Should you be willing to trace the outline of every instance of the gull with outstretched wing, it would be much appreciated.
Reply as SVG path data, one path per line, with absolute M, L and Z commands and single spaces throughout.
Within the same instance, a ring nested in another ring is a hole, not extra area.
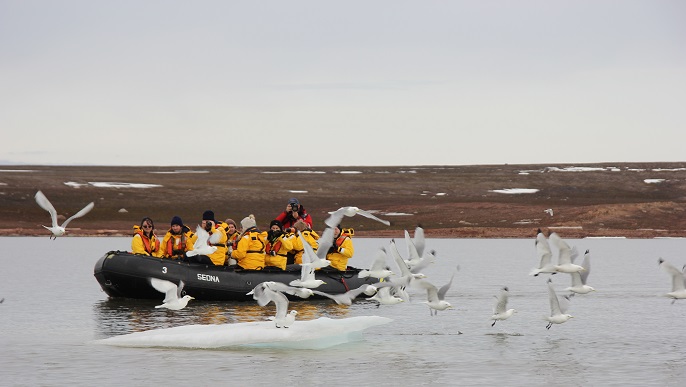
M 68 218 L 60 225 L 58 224 L 57 213 L 54 207 L 44 194 L 39 190 L 35 195 L 35 200 L 40 207 L 49 212 L 52 221 L 50 227 L 44 225 L 42 226 L 51 232 L 50 239 L 54 239 L 65 234 L 67 225 L 74 219 L 81 217 L 85 215 L 93 209 L 95 203 L 91 202 L 75 214 Z

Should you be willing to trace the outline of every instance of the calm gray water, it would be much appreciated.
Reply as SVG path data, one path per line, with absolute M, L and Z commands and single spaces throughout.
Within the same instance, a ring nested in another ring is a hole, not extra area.
M 272 313 L 271 306 L 262 308 L 253 303 L 192 302 L 186 309 L 177 312 L 155 309 L 156 301 L 109 300 L 93 277 L 94 262 L 108 250 L 129 248 L 129 238 L 15 238 L 0 238 L 3 252 L 0 280 L 0 340 L 0 381 L 6 386 L 67 385 L 269 385 L 459 385 L 550 385 L 682 385 L 686 379 L 686 350 L 683 341 L 686 301 L 672 303 L 661 295 L 670 290 L 668 276 L 658 268 L 657 257 L 663 257 L 679 268 L 686 262 L 684 239 L 629 240 L 621 239 L 592 239 L 568 240 L 581 251 L 592 249 L 590 283 L 598 292 L 573 298 L 569 312 L 576 317 L 547 331 L 542 317 L 549 313 L 546 284 L 547 276 L 532 277 L 527 274 L 537 263 L 533 240 L 427 239 L 427 249 L 436 249 L 439 259 L 424 272 L 439 286 L 448 281 L 455 266 L 461 265 L 446 299 L 457 307 L 432 317 L 422 301 L 424 294 L 414 291 L 412 303 L 378 307 L 368 300 L 344 308 L 326 300 L 291 303 L 300 312 L 299 319 L 313 319 L 324 315 L 333 318 L 374 315 L 392 318 L 395 322 L 365 330 L 363 340 L 321 350 L 242 348 L 214 350 L 123 348 L 92 344 L 94 340 L 145 330 L 191 324 L 219 324 L 261 320 Z M 519 311 L 510 319 L 491 327 L 490 316 L 495 294 L 505 285 L 510 288 L 510 304 Z M 388 239 L 356 239 L 355 267 L 368 265 L 376 248 L 387 245 Z M 568 275 L 558 274 L 552 277 L 559 293 L 569 285 Z

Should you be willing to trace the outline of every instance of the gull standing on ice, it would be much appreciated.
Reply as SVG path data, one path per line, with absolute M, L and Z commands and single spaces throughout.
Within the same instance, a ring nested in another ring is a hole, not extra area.
M 52 227 L 42 226 L 52 232 L 50 239 L 54 239 L 65 234 L 66 232 L 66 227 L 71 220 L 84 216 L 94 207 L 94 203 L 92 202 L 87 205 L 82 209 L 64 221 L 61 226 L 58 224 L 57 217 L 57 213 L 54 207 L 43 193 L 39 190 L 35 195 L 35 200 L 39 206 L 50 213 L 52 223 Z
M 257 301 L 259 306 L 266 306 L 269 302 L 273 302 L 276 307 L 276 315 L 274 316 L 275 326 L 278 328 L 288 328 L 294 323 L 297 312 L 294 310 L 289 313 L 287 313 L 289 303 L 288 298 L 280 291 L 274 289 L 274 282 L 262 282 L 255 287 L 248 295 L 253 295 L 253 299 Z
M 664 296 L 672 298 L 672 304 L 678 299 L 686 299 L 686 264 L 684 267 L 684 272 L 680 271 L 675 267 L 661 258 L 659 258 L 658 262 L 661 269 L 671 276 L 672 283 L 671 292 L 665 294 Z
M 586 284 L 588 276 L 590 273 L 590 250 L 586 250 L 583 261 L 581 266 L 585 269 L 582 271 L 569 273 L 571 277 L 571 286 L 565 289 L 566 290 L 571 292 L 570 297 L 577 293 L 580 294 L 586 294 L 596 290 L 592 287 Z
M 553 324 L 561 324 L 574 317 L 566 313 L 567 305 L 567 299 L 561 304 L 557 296 L 553 287 L 552 280 L 548 278 L 548 287 L 550 307 L 551 311 L 550 316 L 546 316 L 545 318 L 548 322 L 546 328 L 549 329 L 551 328 Z
M 204 255 L 210 255 L 216 251 L 217 247 L 210 244 L 219 243 L 220 233 L 215 233 L 211 236 L 205 229 L 200 226 L 197 226 L 196 231 L 197 238 L 194 244 L 193 249 L 185 253 L 187 256 Z
M 175 284 L 169 281 L 151 277 L 149 280 L 151 285 L 160 292 L 166 294 L 162 305 L 155 306 L 155 308 L 166 308 L 172 310 L 180 310 L 186 307 L 189 301 L 195 298 L 188 295 L 181 297 L 181 294 L 184 286 L 184 282 L 180 281 L 178 286 Z
M 334 227 L 340 224 L 344 216 L 351 217 L 355 215 L 361 215 L 368 218 L 375 220 L 389 226 L 390 222 L 379 218 L 373 215 L 371 212 L 363 210 L 357 207 L 350 206 L 346 207 L 342 207 L 337 210 L 333 212 L 328 212 L 332 215 L 325 220 L 325 224 L 330 227 Z
M 530 273 L 530 275 L 537 276 L 541 273 L 555 273 L 556 271 L 551 261 L 552 259 L 552 252 L 549 244 L 541 229 L 538 229 L 536 237 L 535 245 L 537 253 L 540 260 L 538 267 L 533 269 Z
M 491 326 L 494 326 L 497 321 L 501 320 L 505 320 L 512 316 L 516 311 L 515 309 L 507 309 L 507 305 L 509 293 L 508 287 L 503 287 L 500 294 L 497 296 L 497 300 L 493 310 L 493 314 L 491 319 L 494 320 Z
M 553 266 L 556 272 L 567 273 L 580 272 L 586 270 L 582 267 L 573 263 L 573 258 L 575 258 L 577 254 L 576 248 L 571 248 L 568 243 L 561 238 L 557 233 L 554 232 L 549 235 L 549 239 L 557 248 L 559 252 L 558 259 L 558 264 Z

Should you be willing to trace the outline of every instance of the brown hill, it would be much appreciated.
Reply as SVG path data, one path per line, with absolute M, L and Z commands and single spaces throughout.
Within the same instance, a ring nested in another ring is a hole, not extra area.
M 92 212 L 70 224 L 69 235 L 127 235 L 144 215 L 155 219 L 158 235 L 167 230 L 171 216 L 180 215 L 192 228 L 198 223 L 204 210 L 213 209 L 219 219 L 232 218 L 238 221 L 248 214 L 255 214 L 260 227 L 265 228 L 271 219 L 284 210 L 289 197 L 298 197 L 314 218 L 316 229 L 322 229 L 327 212 L 348 205 L 379 211 L 378 215 L 392 222 L 391 228 L 361 217 L 346 218 L 343 225 L 355 228 L 356 235 L 402 237 L 404 230 L 413 230 L 419 223 L 430 237 L 532 237 L 537 228 L 558 230 L 567 237 L 601 236 L 652 237 L 686 237 L 686 163 L 621 163 L 582 165 L 509 165 L 376 167 L 164 167 L 42 166 L 6 166 L 0 170 L 0 235 L 47 235 L 40 225 L 49 223 L 49 215 L 35 203 L 34 193 L 42 189 L 61 215 L 68 217 L 93 200 L 96 205 Z M 155 184 L 154 188 L 134 188 L 131 184 Z M 543 211 L 553 209 L 553 217 Z M 126 183 L 117 188 L 111 183 Z M 523 194 L 523 189 L 538 191 Z M 514 188 L 510 193 L 497 192 Z M 109 183 L 102 187 L 95 183 Z

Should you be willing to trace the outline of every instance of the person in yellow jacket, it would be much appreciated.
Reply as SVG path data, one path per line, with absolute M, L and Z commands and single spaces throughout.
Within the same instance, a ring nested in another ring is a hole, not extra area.
M 141 220 L 140 226 L 136 225 L 133 226 L 134 233 L 131 244 L 132 253 L 158 257 L 160 248 L 160 243 L 154 232 L 154 223 L 152 219 L 148 217 L 146 217 Z
M 227 235 L 227 247 L 228 247 L 226 260 L 225 265 L 236 264 L 235 260 L 231 258 L 231 254 L 233 250 L 236 246 L 238 241 L 241 234 L 236 223 L 233 219 L 227 218 L 224 222 L 225 228 L 225 232 Z
M 293 263 L 302 265 L 302 257 L 304 252 L 303 239 L 312 247 L 313 251 L 317 252 L 319 235 L 311 229 L 307 223 L 299 219 L 292 227 L 299 232 L 301 237 L 298 237 L 297 233 L 289 234 L 293 236 L 293 249 L 289 255 L 289 261 L 292 254 Z
M 277 220 L 273 220 L 270 224 L 270 229 L 268 232 L 268 237 L 265 249 L 266 254 L 265 259 L 265 266 L 271 266 L 280 268 L 282 270 L 286 270 L 287 262 L 287 253 L 293 250 L 293 238 L 288 234 L 283 232 L 281 222 Z
M 227 236 L 224 230 L 224 226 L 222 223 L 215 220 L 214 211 L 208 210 L 203 213 L 201 225 L 210 235 L 208 243 L 217 248 L 214 253 L 207 255 L 196 255 L 191 257 L 187 257 L 187 261 L 208 264 L 212 264 L 216 266 L 223 266 L 226 260 L 227 248 Z M 194 245 L 197 239 L 197 234 L 195 234 L 192 239 Z
M 235 248 L 232 252 L 232 258 L 236 260 L 238 266 L 244 269 L 257 270 L 261 270 L 265 265 L 265 252 L 268 232 L 262 232 L 257 228 L 254 216 L 250 215 L 241 221 L 241 225 L 243 232 Z
M 350 228 L 342 230 L 340 225 L 334 226 L 334 236 L 335 240 L 333 244 L 326 255 L 326 259 L 330 261 L 330 265 L 331 267 L 340 271 L 345 271 L 347 268 L 347 262 L 354 254 L 354 246 L 351 238 L 354 234 L 354 230 Z
M 174 216 L 171 221 L 171 226 L 163 238 L 160 248 L 160 252 L 159 257 L 165 258 L 176 259 L 183 258 L 185 253 L 193 249 L 193 241 L 195 238 L 195 234 L 190 229 L 190 228 L 184 225 L 182 219 L 178 216 Z

